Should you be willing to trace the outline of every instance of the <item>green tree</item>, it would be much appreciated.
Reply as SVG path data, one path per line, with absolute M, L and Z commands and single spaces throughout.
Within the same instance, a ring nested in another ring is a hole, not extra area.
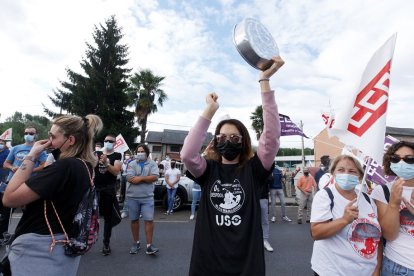
M 135 73 L 130 79 L 130 86 L 128 90 L 131 106 L 135 106 L 135 114 L 138 124 L 141 128 L 140 135 L 140 142 L 143 143 L 145 142 L 145 137 L 147 130 L 147 120 L 149 115 L 158 111 L 158 105 L 163 107 L 163 103 L 167 100 L 167 94 L 160 88 L 165 77 L 157 76 L 153 74 L 151 70 L 146 69 L 144 70 L 140 70 L 139 73 Z
M 260 105 L 256 107 L 255 111 L 251 113 L 250 119 L 252 120 L 252 127 L 254 130 L 256 134 L 256 138 L 258 141 L 263 131 L 264 124 L 263 121 L 263 109 L 261 105 Z
M 94 26 L 93 36 L 94 44 L 86 43 L 87 49 L 84 57 L 80 63 L 80 65 L 83 70 L 82 74 L 69 69 L 65 69 L 69 80 L 60 82 L 62 87 L 53 91 L 54 96 L 49 97 L 54 105 L 60 109 L 60 113 L 56 113 L 45 107 L 45 112 L 52 116 L 56 116 L 64 112 L 84 116 L 92 113 L 100 116 L 104 124 L 104 132 L 97 138 L 101 140 L 107 133 L 122 134 L 128 144 L 132 144 L 138 132 L 134 126 L 134 112 L 128 111 L 129 99 L 127 93 L 129 72 L 132 70 L 125 67 L 128 62 L 128 47 L 120 42 L 123 36 L 122 30 L 118 25 L 114 15 L 105 21 L 105 25 Z
M 24 134 L 24 131 L 27 126 L 32 126 L 36 128 L 38 135 L 38 139 L 46 139 L 48 136 L 48 132 L 50 128 L 51 124 L 50 120 L 46 117 L 42 116 L 26 114 L 24 115 L 20 112 L 15 112 L 13 115 L 7 118 L 4 123 L 0 123 L 0 135 L 9 128 L 12 128 L 12 145 L 20 144 L 24 142 L 23 138 Z

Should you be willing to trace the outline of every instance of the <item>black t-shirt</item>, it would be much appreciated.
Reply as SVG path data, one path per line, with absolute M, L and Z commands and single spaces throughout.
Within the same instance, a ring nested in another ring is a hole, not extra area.
M 202 191 L 195 231 L 189 275 L 265 275 L 265 266 L 260 207 L 259 200 L 261 188 L 270 172 L 265 169 L 256 155 L 247 162 L 243 168 L 239 169 L 237 165 L 225 165 L 211 160 L 207 160 L 207 168 L 203 175 L 192 179 L 201 185 Z
M 54 234 L 63 232 L 50 202 L 52 201 L 67 233 L 71 233 L 71 226 L 80 202 L 90 186 L 90 180 L 89 175 L 84 164 L 81 160 L 74 158 L 64 158 L 48 166 L 32 177 L 26 182 L 27 186 L 40 196 L 40 199 L 28 204 L 24 213 L 16 229 L 16 235 L 21 235 L 27 233 L 33 233 L 45 235 L 50 234 L 44 215 L 44 200 L 47 200 L 47 214 L 50 225 Z M 92 166 L 88 164 L 91 175 L 92 173 Z
M 95 183 L 97 190 L 109 189 L 113 189 L 116 185 L 116 180 L 117 176 L 108 171 L 107 168 L 105 168 L 99 167 L 99 162 L 98 164 L 95 168 Z M 121 160 L 122 156 L 121 154 L 117 152 L 113 152 L 112 154 L 108 155 L 107 156 L 111 165 L 113 166 L 116 160 Z

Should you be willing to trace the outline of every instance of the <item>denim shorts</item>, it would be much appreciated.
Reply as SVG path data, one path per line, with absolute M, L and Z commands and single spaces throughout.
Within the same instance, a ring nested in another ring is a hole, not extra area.
M 128 208 L 128 216 L 129 220 L 133 220 L 131 221 L 137 220 L 140 218 L 140 214 L 142 214 L 142 219 L 145 221 L 153 221 L 154 215 L 154 200 L 153 198 L 139 199 L 132 198 L 128 198 L 127 202 Z
M 381 276 L 392 276 L 399 275 L 414 276 L 414 270 L 409 269 L 403 266 L 398 264 L 384 256 L 383 259 L 382 263 Z

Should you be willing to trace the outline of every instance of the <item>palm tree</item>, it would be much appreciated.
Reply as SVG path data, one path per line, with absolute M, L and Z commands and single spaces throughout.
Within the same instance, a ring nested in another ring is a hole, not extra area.
M 139 70 L 139 73 L 135 73 L 130 79 L 130 85 L 128 89 L 128 94 L 130 98 L 130 106 L 135 106 L 135 115 L 137 119 L 137 122 L 141 128 L 140 131 L 140 135 L 141 139 L 140 143 L 144 143 L 147 130 L 147 119 L 150 113 L 154 113 L 158 111 L 158 105 L 161 107 L 167 98 L 167 94 L 160 88 L 165 77 L 155 76 L 150 69 Z
M 263 129 L 263 124 L 264 126 L 263 119 L 263 109 L 261 105 L 256 107 L 255 111 L 251 113 L 250 119 L 252 120 L 252 127 L 255 131 L 257 140 L 259 140 L 261 133 L 262 135 Z

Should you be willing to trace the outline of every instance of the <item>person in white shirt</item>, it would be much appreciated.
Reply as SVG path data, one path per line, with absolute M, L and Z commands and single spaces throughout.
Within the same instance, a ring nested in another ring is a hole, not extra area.
M 168 208 L 166 214 L 168 215 L 173 213 L 173 208 L 175 195 L 178 187 L 178 183 L 180 179 L 181 175 L 181 171 L 175 167 L 176 163 L 174 161 L 172 162 L 171 163 L 171 168 L 166 170 L 165 173 L 165 180 L 167 189 L 168 203 Z
M 383 231 L 383 236 L 386 241 L 386 245 L 384 249 L 384 255 L 382 263 L 381 274 L 385 276 L 392 275 L 414 275 L 414 143 L 402 141 L 389 147 L 384 156 L 383 163 L 385 174 L 389 176 L 397 176 L 396 180 L 383 186 L 377 185 L 374 189 L 371 195 L 377 205 L 379 221 Z
M 337 275 L 341 276 L 350 275 L 360 275 L 364 276 L 379 275 L 379 265 L 377 266 L 378 247 L 381 239 L 381 229 L 378 222 L 375 205 L 366 193 L 357 194 L 355 188 L 360 182 L 364 173 L 362 167 L 356 159 L 347 155 L 340 155 L 333 162 L 330 171 L 335 180 L 334 184 L 316 193 L 313 202 L 311 216 L 311 233 L 314 243 L 311 261 L 312 269 L 316 275 Z

